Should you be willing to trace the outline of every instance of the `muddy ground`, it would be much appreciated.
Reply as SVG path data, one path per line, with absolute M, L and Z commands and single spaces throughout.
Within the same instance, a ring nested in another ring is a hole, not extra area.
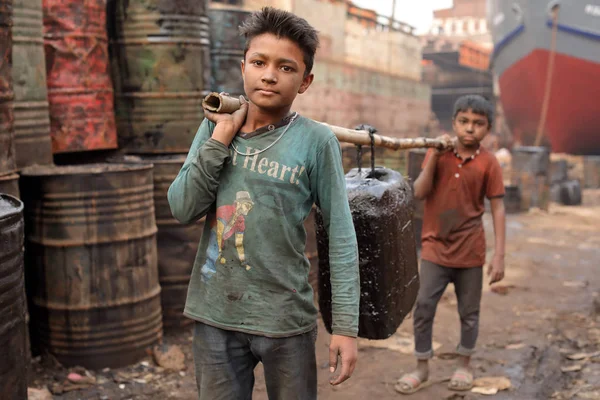
M 533 211 L 508 217 L 507 250 L 506 262 L 507 276 L 496 294 L 486 283 L 483 298 L 479 350 L 473 361 L 476 377 L 503 376 L 510 379 L 513 388 L 490 397 L 471 393 L 456 395 L 445 388 L 445 383 L 436 384 L 410 397 L 415 400 L 436 399 L 475 399 L 481 397 L 500 399 L 600 399 L 600 352 L 600 331 L 600 191 L 586 191 L 584 207 L 552 206 L 549 212 Z M 347 383 L 335 388 L 328 385 L 327 347 L 328 337 L 321 324 L 317 347 L 319 374 L 319 398 L 327 400 L 340 399 L 396 399 L 402 397 L 393 390 L 398 378 L 413 367 L 415 361 L 410 354 L 412 321 L 409 317 L 392 338 L 384 343 L 360 342 L 359 361 L 355 374 Z M 176 334 L 167 333 L 163 342 L 178 345 L 186 356 L 185 370 L 176 372 L 161 371 L 150 356 L 140 364 L 119 370 L 91 371 L 96 383 L 89 387 L 56 395 L 54 399 L 140 399 L 196 399 L 193 366 L 191 359 L 191 330 L 184 330 Z M 453 288 L 449 288 L 438 308 L 433 339 L 440 346 L 432 363 L 433 379 L 442 379 L 451 375 L 453 367 L 452 352 L 458 340 L 459 325 Z M 59 389 L 69 371 L 54 364 L 50 359 L 36 359 L 31 368 L 30 387 Z M 254 399 L 267 400 L 262 372 L 259 365 Z M 486 215 L 485 219 L 491 244 L 492 233 L 490 216 Z

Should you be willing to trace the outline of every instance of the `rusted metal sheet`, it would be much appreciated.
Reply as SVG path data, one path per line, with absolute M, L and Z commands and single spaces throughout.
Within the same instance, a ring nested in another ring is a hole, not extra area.
M 12 35 L 11 31 L 12 21 L 12 0 L 0 0 L 0 176 L 14 172 L 16 168 L 14 145 L 14 131 L 13 104 L 14 96 L 11 71 L 12 59 Z
M 0 365 L 0 392 L 3 398 L 10 399 L 27 399 L 27 367 L 29 360 L 27 353 L 26 306 L 24 284 L 23 245 L 24 236 L 23 205 L 18 199 L 7 195 L 0 195 L 0 259 L 0 347 L 3 353 L 3 359 Z
M 186 155 L 168 155 L 164 156 L 145 155 L 141 156 L 126 156 L 109 160 L 113 162 L 141 164 L 153 164 L 155 217 L 158 230 L 157 237 L 159 279 L 162 292 L 161 297 L 163 317 L 163 324 L 165 328 L 174 328 L 189 325 L 193 321 L 183 316 L 188 287 L 193 266 L 204 225 L 204 217 L 196 223 L 184 225 L 175 220 L 171 213 L 167 197 L 168 188 L 174 180 L 186 159 Z
M 117 120 L 120 147 L 129 153 L 184 153 L 188 151 L 197 130 L 204 116 L 201 104 L 204 96 L 209 93 L 210 77 L 210 60 L 209 21 L 207 15 L 207 0 L 183 0 L 175 1 L 149 0 L 110 0 L 109 5 L 109 34 L 111 39 L 112 69 L 115 83 Z
M 14 0 L 14 21 L 12 30 L 13 42 L 13 63 L 12 76 L 15 95 L 14 112 L 14 121 L 16 162 L 18 169 L 34 164 L 52 164 L 53 160 L 50 133 L 50 127 L 43 40 L 42 0 Z
M 583 161 L 584 165 L 584 187 L 594 189 L 600 189 L 600 156 L 586 156 Z
M 373 173 L 368 169 L 359 174 L 357 169 L 352 170 L 345 176 L 350 206 L 358 243 L 360 278 L 361 286 L 358 336 L 371 339 L 385 339 L 393 334 L 413 307 L 419 288 L 419 280 L 417 256 L 413 225 L 413 195 L 409 184 L 398 172 L 385 168 L 376 168 Z M 317 213 L 317 238 L 319 258 L 319 301 L 320 309 L 326 329 L 331 333 L 332 314 L 328 235 L 324 227 L 321 214 Z
M 34 166 L 22 170 L 22 197 L 25 204 L 27 285 L 30 308 L 32 345 L 55 356 L 62 364 L 68 366 L 79 365 L 93 369 L 122 366 L 134 363 L 146 354 L 144 350 L 162 337 L 162 324 L 157 263 L 156 228 L 154 212 L 152 167 L 148 165 L 95 164 L 63 167 L 48 167 Z
M 0 176 L 0 194 L 6 194 L 11 195 L 17 198 L 20 198 L 19 187 L 19 175 L 15 173 L 11 174 L 5 175 Z
M 106 0 L 90 0 L 83 2 L 76 0 L 43 0 L 44 43 L 51 128 L 52 146 L 54 153 L 107 149 L 117 148 L 117 141 L 113 103 L 113 87 L 109 70 L 109 60 L 106 27 Z
M 252 12 L 232 8 L 230 9 L 211 9 L 209 12 L 211 40 L 211 72 L 212 76 L 211 85 L 212 90 L 216 92 L 225 92 L 234 96 L 245 95 L 243 80 L 241 72 L 241 62 L 244 58 L 245 38 L 240 35 L 238 28 Z
M 521 210 L 526 211 L 533 207 L 539 208 L 543 210 L 548 210 L 550 199 L 550 153 L 548 149 L 544 147 L 523 146 L 512 148 L 511 176 L 512 184 L 518 186 L 521 194 Z

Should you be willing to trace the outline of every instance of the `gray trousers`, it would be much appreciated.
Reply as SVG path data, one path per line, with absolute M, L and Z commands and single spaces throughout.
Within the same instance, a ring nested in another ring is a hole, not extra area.
M 448 284 L 453 283 L 455 287 L 455 292 L 457 297 L 458 311 L 460 317 L 461 333 L 460 343 L 457 347 L 457 353 L 464 356 L 473 355 L 478 335 L 480 308 L 482 289 L 483 267 L 471 268 L 454 268 L 441 266 L 422 259 L 420 274 L 420 287 L 416 303 L 414 315 L 415 354 L 418 359 L 425 360 L 433 357 L 432 338 L 433 323 L 438 303 Z
M 317 333 L 316 329 L 303 334 L 285 338 L 271 338 L 238 332 L 224 330 L 197 322 L 195 326 L 193 345 L 194 361 L 199 400 L 251 400 L 254 384 L 254 370 L 259 361 L 263 363 L 267 392 L 269 400 L 317 400 L 317 379 L 315 345 Z

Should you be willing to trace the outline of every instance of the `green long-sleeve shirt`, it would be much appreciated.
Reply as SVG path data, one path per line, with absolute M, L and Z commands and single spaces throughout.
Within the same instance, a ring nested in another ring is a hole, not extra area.
M 358 254 L 355 234 L 347 197 L 339 143 L 329 128 L 299 115 L 281 139 L 271 148 L 257 155 L 249 156 L 241 155 L 211 137 L 215 125 L 206 119 L 200 126 L 183 167 L 169 189 L 168 198 L 173 216 L 183 223 L 190 223 L 206 215 L 206 223 L 192 272 L 184 314 L 191 318 L 216 327 L 273 337 L 284 337 L 307 332 L 315 326 L 317 313 L 313 300 L 313 292 L 308 280 L 309 262 L 304 254 L 306 234 L 303 224 L 314 203 L 321 209 L 330 240 L 330 262 L 332 291 L 333 333 L 355 337 L 358 330 L 359 289 Z M 236 136 L 233 143 L 239 152 L 252 154 L 270 145 L 285 130 L 284 126 L 246 138 Z

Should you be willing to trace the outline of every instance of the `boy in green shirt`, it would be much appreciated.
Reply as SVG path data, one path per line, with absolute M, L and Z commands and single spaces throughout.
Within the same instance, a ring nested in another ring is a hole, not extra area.
M 349 378 L 356 364 L 359 299 L 358 249 L 347 197 L 339 143 L 333 133 L 322 125 L 290 111 L 295 97 L 307 90 L 314 78 L 311 71 L 318 42 L 317 33 L 306 21 L 290 13 L 265 7 L 251 16 L 240 29 L 247 42 L 242 71 L 248 102 L 241 96 L 242 108 L 231 114 L 206 113 L 206 118 L 200 126 L 183 167 L 169 189 L 168 197 L 172 213 L 181 223 L 191 223 L 206 215 L 206 224 L 194 265 L 184 314 L 196 321 L 194 336 L 194 355 L 199 399 L 251 399 L 254 381 L 253 370 L 259 361 L 263 363 L 269 399 L 316 399 L 316 368 L 315 349 L 317 312 L 308 280 L 309 263 L 304 254 L 306 235 L 303 225 L 314 203 L 320 207 L 329 236 L 333 318 L 333 332 L 330 345 L 330 371 L 335 372 L 341 357 L 341 370 L 331 381 L 335 386 Z

